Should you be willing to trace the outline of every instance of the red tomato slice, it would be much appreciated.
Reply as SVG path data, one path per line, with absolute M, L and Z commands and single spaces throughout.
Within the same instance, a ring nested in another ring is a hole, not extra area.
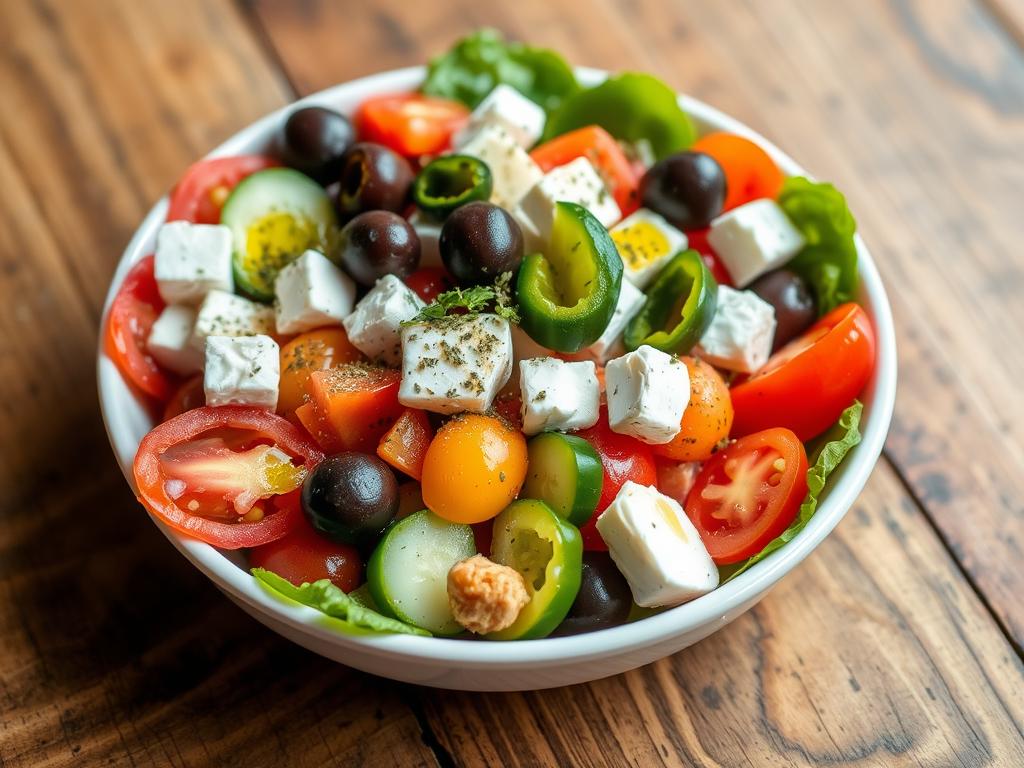
M 411 408 L 406 408 L 391 428 L 381 439 L 376 451 L 379 457 L 393 467 L 418 481 L 422 478 L 423 464 L 427 450 L 435 432 L 425 411 Z
M 712 133 L 700 139 L 691 146 L 689 150 L 708 154 L 717 161 L 725 173 L 727 192 L 722 211 L 727 211 L 756 199 L 777 197 L 784 182 L 784 176 L 770 156 L 757 144 L 741 136 L 728 133 Z
M 786 429 L 774 428 L 744 437 L 713 455 L 704 465 L 686 499 L 685 509 L 698 531 L 713 560 L 720 565 L 740 562 L 758 553 L 792 523 L 807 492 L 807 456 L 803 445 L 794 433 Z
M 440 294 L 455 287 L 455 282 L 444 267 L 424 267 L 413 272 L 405 281 L 408 287 L 412 290 L 426 303 L 431 303 Z
M 593 125 L 578 129 L 557 137 L 536 148 L 529 154 L 545 173 L 556 167 L 566 164 L 580 157 L 586 157 L 599 172 L 616 201 L 624 218 L 639 208 L 639 176 L 616 140 L 604 129 L 599 126 Z
M 730 390 L 735 415 L 731 435 L 740 436 L 776 426 L 786 427 L 806 442 L 828 429 L 868 383 L 875 364 L 875 334 L 866 312 L 856 304 L 848 303 L 838 307 L 822 318 L 805 333 L 776 352 L 762 369 Z
M 167 421 L 172 418 L 193 409 L 205 405 L 204 379 L 202 374 L 198 374 L 186 380 L 174 393 L 164 408 L 162 421 Z
M 719 285 L 734 286 L 731 276 L 707 240 L 709 228 L 687 231 L 688 247 L 697 250 Z
M 146 349 L 146 342 L 152 327 L 165 305 L 159 294 L 154 275 L 154 257 L 150 255 L 142 259 L 129 270 L 112 303 L 107 317 L 104 344 L 105 352 L 115 363 L 122 374 L 137 389 L 146 395 L 163 402 L 171 396 L 175 386 L 175 380 L 172 375 L 162 370 Z
M 151 514 L 174 529 L 218 547 L 229 549 L 258 546 L 280 538 L 293 529 L 301 512 L 296 505 L 283 504 L 278 489 L 294 490 L 296 462 L 307 472 L 324 458 L 322 452 L 296 427 L 283 418 L 260 408 L 241 406 L 203 407 L 179 415 L 153 429 L 141 442 L 134 462 L 134 474 L 141 502 Z M 276 511 L 261 510 L 245 519 L 246 512 L 252 512 L 257 500 L 274 496 Z M 221 519 L 204 516 L 205 511 Z M 238 447 L 248 447 L 241 451 L 232 450 Z
M 346 593 L 358 587 L 362 576 L 362 562 L 358 552 L 354 547 L 333 542 L 318 534 L 300 514 L 294 529 L 282 538 L 255 548 L 250 552 L 250 565 L 270 571 L 284 578 L 296 586 L 327 578 Z
M 596 510 L 588 522 L 581 527 L 584 549 L 606 551 L 607 546 L 596 529 L 597 518 L 614 500 L 622 486 L 629 480 L 647 486 L 657 485 L 657 472 L 654 457 L 650 447 L 633 438 L 613 432 L 608 425 L 606 408 L 602 407 L 599 420 L 595 426 L 576 433 L 591 444 L 601 460 L 603 469 L 603 482 L 601 495 Z
M 374 97 L 362 103 L 355 114 L 353 122 L 360 140 L 382 144 L 407 157 L 441 153 L 450 146 L 452 135 L 465 124 L 469 116 L 469 111 L 466 106 L 458 102 L 412 93 Z
M 280 165 L 274 158 L 258 155 L 231 156 L 201 160 L 190 166 L 171 192 L 167 221 L 184 220 L 195 223 L 216 224 L 220 222 L 221 210 L 229 194 L 240 181 L 259 170 Z

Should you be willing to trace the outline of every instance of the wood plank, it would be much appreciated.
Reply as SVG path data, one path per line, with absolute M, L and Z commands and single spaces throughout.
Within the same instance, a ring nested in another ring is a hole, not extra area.
M 0 124 L 0 376 L 5 383 L 0 405 L 0 489 L 0 764 L 8 768 L 96 763 L 174 765 L 434 765 L 402 689 L 312 656 L 256 624 L 233 606 L 167 544 L 131 496 L 111 457 L 98 413 L 94 380 L 96 329 L 109 274 L 142 214 L 189 162 L 237 129 L 290 97 L 285 82 L 255 41 L 248 21 L 229 4 L 187 0 L 170 4 L 109 0 L 87 4 L 15 0 L 0 4 L 0 85 L 7 117 Z
M 443 692 L 424 696 L 427 714 L 442 745 L 462 764 L 481 765 L 853 766 L 1024 765 L 1024 700 L 1018 695 L 1024 682 L 1024 666 L 1007 643 L 889 467 L 882 463 L 847 519 L 810 559 L 758 606 L 726 628 L 693 647 L 646 668 L 587 685 L 534 693 L 489 695 Z
M 1024 262 L 1017 256 L 1024 232 L 1018 204 L 1024 165 L 1011 162 L 1023 147 L 1024 55 L 986 7 L 966 0 L 887 2 L 880 0 L 844 5 L 791 3 L 753 4 L 696 3 L 673 11 L 661 0 L 601 0 L 583 16 L 569 6 L 534 0 L 483 10 L 467 0 L 446 4 L 442 11 L 386 0 L 365 13 L 344 3 L 306 2 L 300 15 L 282 0 L 252 0 L 265 29 L 301 90 L 313 90 L 375 70 L 421 62 L 485 21 L 520 38 L 559 49 L 574 63 L 647 70 L 748 122 L 846 194 L 887 283 L 898 326 L 901 388 L 887 453 L 1019 646 L 1024 643 L 1024 573 L 1016 566 L 1024 557 L 1024 418 L 1016 404 L 1024 374 L 1024 345 L 1008 342 L 1008 332 L 1024 327 L 1024 304 L 1014 299 L 1024 285 Z M 362 56 L 363 46 L 326 45 L 341 29 L 355 29 L 375 57 Z

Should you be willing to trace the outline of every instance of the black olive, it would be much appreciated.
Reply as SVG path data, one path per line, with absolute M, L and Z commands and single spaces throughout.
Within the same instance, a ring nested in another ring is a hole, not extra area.
M 365 211 L 376 210 L 400 211 L 408 204 L 410 188 L 414 178 L 413 171 L 407 160 L 389 148 L 382 145 L 371 143 L 357 143 L 350 148 L 343 157 L 337 203 L 338 212 L 344 220 Z
M 626 622 L 633 603 L 631 592 L 627 582 L 607 552 L 587 551 L 583 556 L 581 586 L 569 613 L 552 635 L 558 636 L 573 635 L 616 626 Z
M 342 158 L 354 141 L 354 130 L 348 119 L 340 113 L 323 107 L 308 107 L 293 111 L 286 120 L 279 138 L 280 155 L 286 164 L 310 176 L 323 185 L 336 181 L 342 166 Z
M 523 259 L 524 245 L 522 231 L 510 214 L 502 208 L 487 202 L 480 201 L 463 205 L 452 212 L 443 225 L 439 238 L 439 247 L 441 258 L 449 272 L 461 283 L 474 284 L 491 282 L 503 272 L 515 272 Z
M 762 276 L 749 286 L 749 290 L 774 307 L 777 326 L 773 346 L 774 352 L 809 328 L 817 318 L 817 308 L 813 295 L 806 282 L 796 273 L 786 269 L 778 269 Z
M 393 521 L 397 512 L 399 500 L 398 484 L 394 473 L 388 465 L 376 456 L 357 452 L 344 452 L 327 458 L 315 467 L 304 481 L 301 497 L 303 513 L 315 529 L 336 542 L 355 545 L 365 549 L 373 546 L 387 526 Z
M 640 191 L 644 206 L 660 214 L 676 227 L 684 230 L 701 229 L 707 227 L 711 220 L 721 213 L 726 194 L 726 179 L 722 168 L 716 160 L 709 155 L 698 152 L 681 152 L 658 161 L 649 169 L 641 180 Z
M 378 210 L 360 214 L 345 225 L 340 234 L 338 256 L 342 265 L 358 284 L 371 288 L 379 278 L 390 273 L 404 279 L 419 266 L 421 248 L 419 237 L 411 225 L 402 217 L 389 211 Z

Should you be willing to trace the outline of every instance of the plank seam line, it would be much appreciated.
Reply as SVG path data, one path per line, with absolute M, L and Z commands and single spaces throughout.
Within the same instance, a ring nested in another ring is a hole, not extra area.
M 1001 0 L 976 0 L 981 10 L 989 15 L 996 26 L 1000 27 L 1004 33 L 1020 51 L 1024 53 L 1024 30 L 1018 24 L 1012 14 L 1005 9 Z
M 985 593 L 962 563 L 945 534 L 929 513 L 926 505 L 899 465 L 890 453 L 889 448 L 884 448 L 882 454 L 905 492 L 919 511 L 956 567 L 957 571 L 979 600 L 981 604 L 993 620 L 1008 643 L 1020 659 L 1024 662 L 1024 647 L 1018 640 L 992 604 Z
M 407 698 L 403 697 L 404 701 L 412 712 L 420 728 L 422 742 L 431 752 L 439 768 L 455 768 L 457 764 L 451 752 L 441 743 L 429 721 L 421 699 L 424 689 L 413 688 Z
M 253 37 L 257 45 L 269 59 L 269 63 L 275 67 L 290 91 L 293 101 L 302 95 L 285 64 L 283 57 L 275 46 L 259 15 L 255 10 L 252 0 L 235 0 L 236 7 Z

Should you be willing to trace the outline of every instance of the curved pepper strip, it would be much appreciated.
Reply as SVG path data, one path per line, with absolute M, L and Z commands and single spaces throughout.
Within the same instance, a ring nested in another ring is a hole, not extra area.
M 493 178 L 489 167 L 483 160 L 466 155 L 447 155 L 435 159 L 424 168 L 414 182 L 412 193 L 414 201 L 421 210 L 438 220 L 443 220 L 457 208 L 473 201 L 486 201 L 490 198 L 493 187 Z

